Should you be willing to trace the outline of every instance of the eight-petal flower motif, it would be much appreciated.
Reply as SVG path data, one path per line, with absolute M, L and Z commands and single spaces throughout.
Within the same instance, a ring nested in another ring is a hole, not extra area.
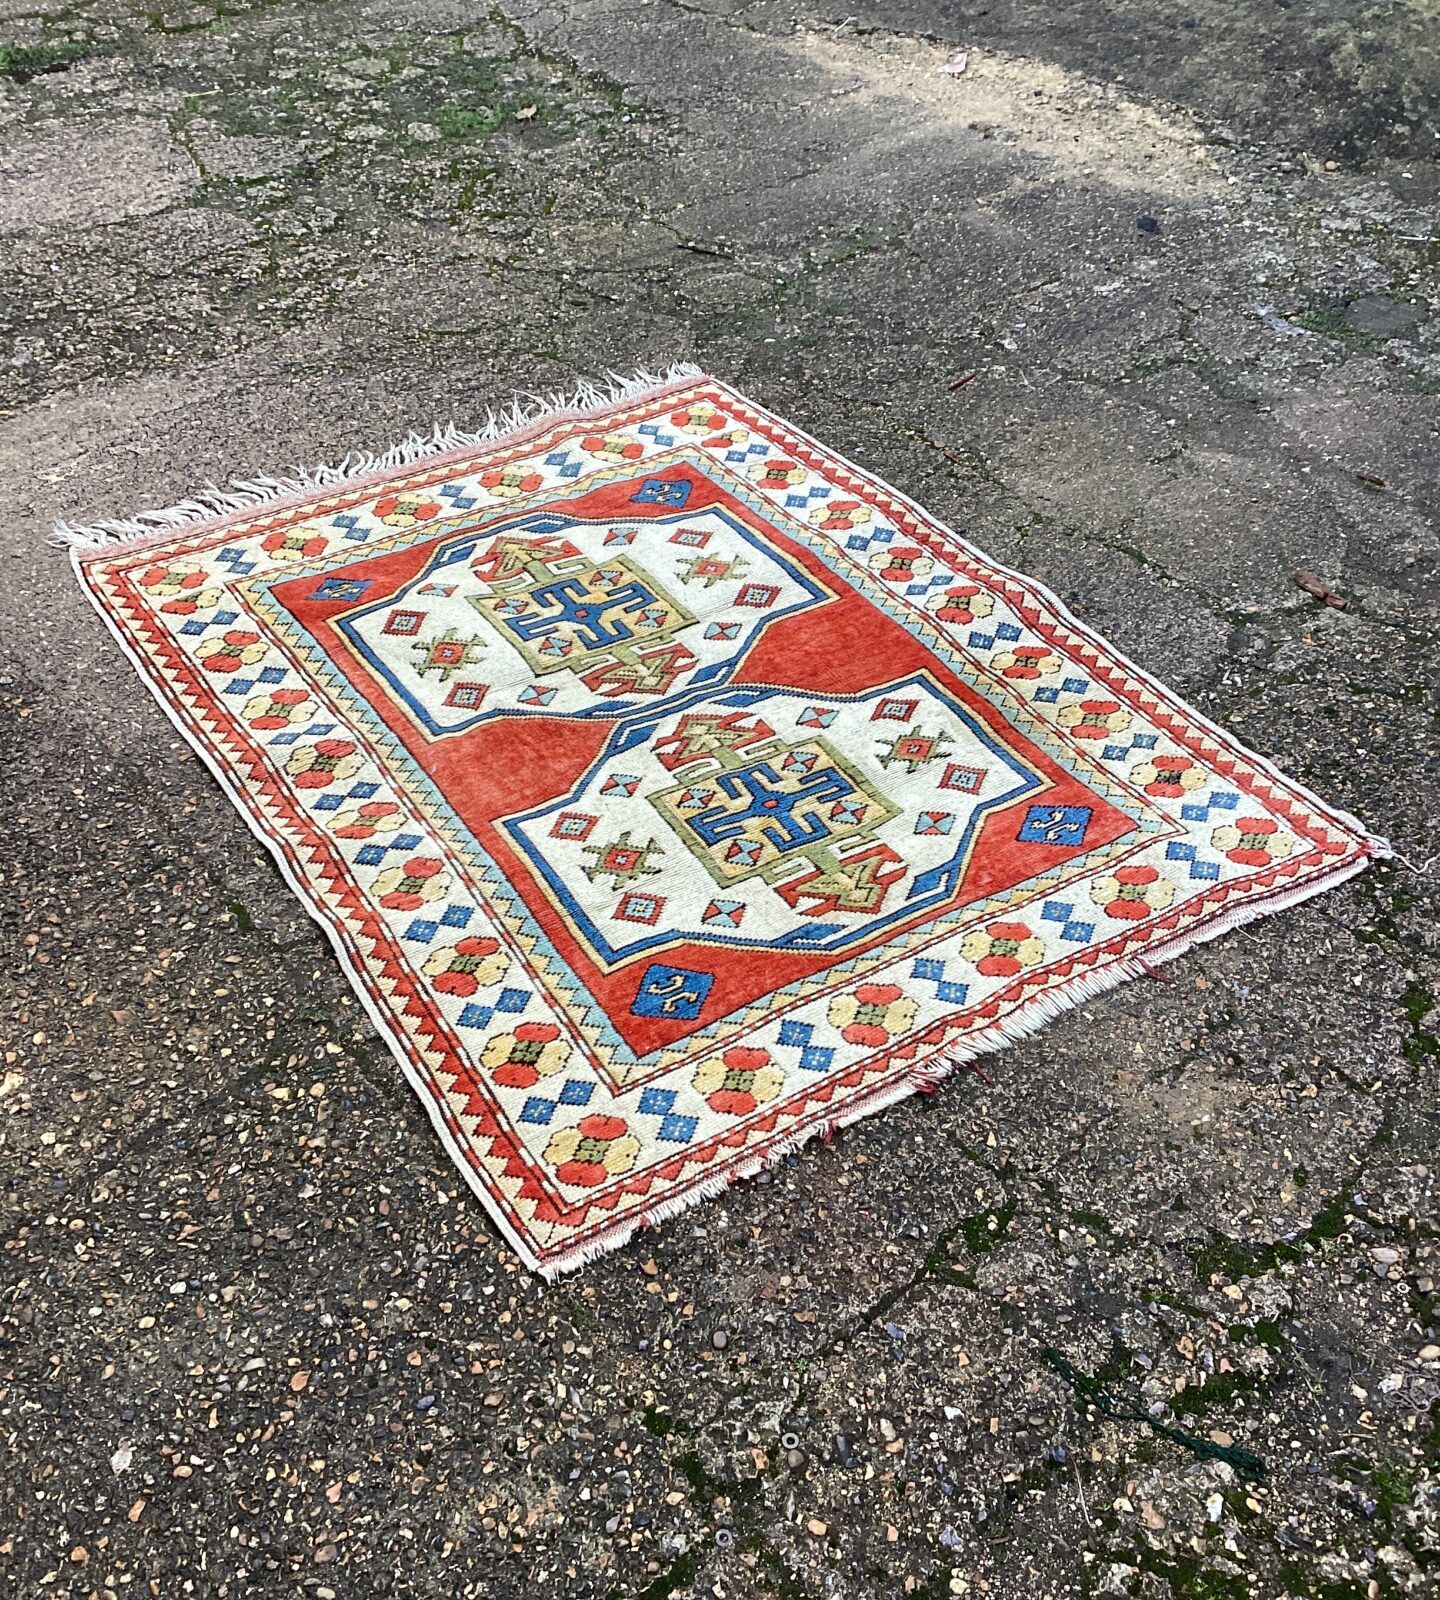
M 1205 786 L 1208 780 L 1204 769 L 1190 757 L 1178 754 L 1154 754 L 1147 760 L 1136 765 L 1129 776 L 1148 794 L 1164 798 L 1179 798 L 1188 793 Z
M 513 464 L 485 471 L 480 477 L 480 484 L 495 497 L 505 499 L 532 492 L 540 488 L 544 481 L 543 477 L 539 472 Z
M 797 486 L 805 481 L 808 475 L 807 469 L 794 461 L 783 457 L 775 457 L 751 465 L 748 470 L 750 478 L 761 488 L 777 491 Z
M 324 553 L 328 546 L 329 540 L 322 530 L 315 526 L 303 524 L 294 528 L 278 530 L 266 536 L 261 542 L 261 548 L 275 559 L 282 561 L 300 561 L 313 559 Z
M 784 1073 L 774 1063 L 769 1051 L 763 1048 L 735 1046 L 703 1062 L 694 1074 L 693 1085 L 705 1097 L 711 1109 L 719 1113 L 741 1116 L 748 1114 L 777 1095 L 784 1083 Z
M 912 1024 L 918 1010 L 917 1002 L 904 994 L 900 986 L 892 983 L 865 983 L 834 998 L 830 1003 L 827 1014 L 831 1025 L 839 1028 L 843 1039 L 854 1044 L 881 1046 L 907 1031 Z
M 1044 645 L 1018 644 L 1011 649 L 996 653 L 991 664 L 1010 680 L 1031 681 L 1054 675 L 1062 665 L 1061 658 Z
M 320 789 L 352 777 L 363 763 L 356 744 L 345 739 L 323 738 L 312 744 L 297 745 L 286 759 L 285 770 L 300 789 Z
M 891 544 L 869 556 L 869 565 L 879 578 L 893 584 L 902 584 L 927 577 L 934 568 L 934 558 L 919 546 L 911 545 Z
M 482 987 L 492 986 L 503 978 L 511 963 L 495 938 L 487 936 L 466 936 L 455 944 L 432 951 L 423 963 L 423 969 L 438 991 L 469 998 Z
M 558 1130 L 549 1141 L 544 1153 L 562 1183 L 577 1187 L 596 1187 L 607 1179 L 622 1175 L 633 1167 L 640 1151 L 640 1141 L 632 1134 L 623 1118 L 595 1112 L 583 1118 L 575 1127 Z
M 248 698 L 240 713 L 250 725 L 259 730 L 276 730 L 304 724 L 313 716 L 315 707 L 302 688 L 281 688 L 261 692 Z
M 257 632 L 244 629 L 229 629 L 224 634 L 204 639 L 195 650 L 196 660 L 209 672 L 226 674 L 238 671 L 244 665 L 253 664 L 265 655 L 268 647 Z
M 1171 904 L 1175 895 L 1175 885 L 1154 867 L 1142 865 L 1120 867 L 1113 873 L 1098 877 L 1091 885 L 1091 897 L 1109 916 L 1125 920 L 1141 920 Z
M 967 933 L 961 945 L 961 953 L 983 976 L 1012 977 L 1025 967 L 1036 964 L 1044 958 L 1047 948 L 1027 924 L 1017 921 L 996 921 Z
M 509 1088 L 528 1089 L 542 1078 L 551 1076 L 563 1069 L 572 1054 L 572 1045 L 561 1037 L 561 1030 L 554 1023 L 526 1022 L 509 1031 L 488 1038 L 480 1058 L 498 1084 Z
M 411 858 L 402 865 L 385 869 L 376 876 L 372 887 L 381 905 L 389 909 L 409 912 L 417 910 L 426 903 L 444 896 L 448 881 L 444 875 L 441 861 L 437 858 L 417 856 Z
M 728 421 L 724 414 L 708 402 L 699 402 L 671 413 L 669 419 L 672 425 L 681 431 L 693 433 L 711 433 Z
M 1223 852 L 1230 861 L 1246 866 L 1267 866 L 1273 861 L 1286 858 L 1292 853 L 1296 842 L 1292 836 L 1284 832 L 1273 818 L 1268 817 L 1238 817 L 1234 823 L 1216 828 L 1212 834 L 1212 845 Z
M 1129 727 L 1133 719 L 1132 713 L 1115 700 L 1103 699 L 1088 699 L 1061 707 L 1056 720 L 1076 738 L 1095 740 L 1107 739 Z
M 422 494 L 402 494 L 383 496 L 375 502 L 372 508 L 373 513 L 381 522 L 390 527 L 405 529 L 433 519 L 441 513 L 442 506 L 439 501 Z
M 618 462 L 636 460 L 644 455 L 645 447 L 642 441 L 624 432 L 605 435 L 587 435 L 581 441 L 582 448 L 589 453 L 602 459 Z
M 943 621 L 966 625 L 990 615 L 994 608 L 994 598 L 978 586 L 967 584 L 955 584 L 929 595 L 924 602 L 925 606 Z
M 808 513 L 811 524 L 821 530 L 832 533 L 847 532 L 872 520 L 873 512 L 861 502 L 851 499 L 839 499 L 823 502 Z
M 331 831 L 336 837 L 361 841 L 397 831 L 406 815 L 398 803 L 382 800 L 365 800 L 341 809 L 334 814 Z

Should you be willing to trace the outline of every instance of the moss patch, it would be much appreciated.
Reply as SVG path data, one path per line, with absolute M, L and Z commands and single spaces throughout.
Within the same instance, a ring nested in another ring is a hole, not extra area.
M 87 44 L 74 41 L 63 41 L 49 44 L 22 45 L 0 44 L 0 75 L 22 83 L 42 75 L 63 71 L 89 53 Z

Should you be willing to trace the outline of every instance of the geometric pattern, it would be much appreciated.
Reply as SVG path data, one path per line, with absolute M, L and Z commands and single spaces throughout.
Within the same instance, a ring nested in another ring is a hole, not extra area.
M 987 558 L 896 492 L 713 379 L 688 377 L 537 419 L 482 446 L 467 445 L 365 478 L 76 553 L 77 572 L 120 644 L 321 925 L 460 1169 L 525 1264 L 551 1276 L 808 1140 L 871 1112 L 1203 938 L 1316 892 L 1359 869 L 1385 846 L 1213 725 L 1078 622 L 1046 590 Z

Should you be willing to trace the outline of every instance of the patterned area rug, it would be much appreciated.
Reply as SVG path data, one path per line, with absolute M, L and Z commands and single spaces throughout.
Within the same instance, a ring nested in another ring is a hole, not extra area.
M 292 480 L 262 480 L 130 522 L 61 529 L 87 592 L 146 681 L 318 919 L 459 1167 L 528 1266 L 550 1275 L 575 1265 L 801 1144 L 896 1100 L 1198 941 L 1335 884 L 1387 847 L 1211 724 L 1072 618 L 1044 588 L 996 565 L 895 491 L 715 380 L 675 369 L 496 419 L 483 435 L 443 434 Z

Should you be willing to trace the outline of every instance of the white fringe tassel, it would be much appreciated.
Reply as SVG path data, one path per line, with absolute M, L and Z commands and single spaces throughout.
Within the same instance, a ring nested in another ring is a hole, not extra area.
M 673 363 L 658 372 L 639 370 L 628 376 L 609 372 L 599 381 L 581 380 L 573 390 L 521 395 L 499 411 L 488 410 L 484 427 L 473 432 L 438 423 L 428 436 L 417 431 L 382 453 L 353 451 L 336 464 L 293 468 L 288 475 L 233 479 L 224 489 L 210 481 L 192 497 L 162 509 L 144 510 L 127 519 L 106 519 L 85 525 L 58 520 L 48 542 L 80 553 L 151 538 L 188 526 L 284 500 L 297 499 L 347 483 L 385 473 L 437 455 L 492 445 L 549 417 L 583 416 L 703 375 L 701 369 L 689 363 Z

